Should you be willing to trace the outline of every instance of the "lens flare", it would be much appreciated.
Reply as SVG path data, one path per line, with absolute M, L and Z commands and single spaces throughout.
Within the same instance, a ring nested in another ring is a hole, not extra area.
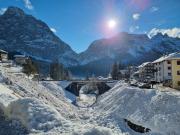
M 109 28 L 112 29 L 116 27 L 117 23 L 115 20 L 112 19 L 107 22 Z

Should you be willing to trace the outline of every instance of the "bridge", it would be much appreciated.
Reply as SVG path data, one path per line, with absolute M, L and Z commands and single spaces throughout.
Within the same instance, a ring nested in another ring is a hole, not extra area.
M 97 80 L 93 81 L 85 81 L 79 80 L 81 81 L 72 81 L 66 88 L 65 86 L 65 90 L 66 90 L 72 93 L 77 96 L 79 96 L 79 92 L 81 88 L 81 87 L 85 85 L 93 82 L 97 87 L 99 91 L 99 95 L 103 94 L 104 93 L 110 89 L 111 89 L 113 85 L 109 85 L 107 84 L 113 83 L 115 82 L 110 81 L 106 81 L 102 80 L 104 81 L 99 80 L 95 81 Z
M 79 96 L 79 92 L 81 88 L 81 87 L 85 85 L 93 82 L 94 83 L 95 83 L 99 91 L 99 95 L 100 95 L 104 93 L 113 87 L 117 81 L 107 80 L 74 80 L 70 81 L 54 80 L 40 80 L 43 81 L 54 81 L 58 82 L 56 81 L 60 82 L 61 87 L 64 87 L 62 88 L 72 93 L 77 96 Z

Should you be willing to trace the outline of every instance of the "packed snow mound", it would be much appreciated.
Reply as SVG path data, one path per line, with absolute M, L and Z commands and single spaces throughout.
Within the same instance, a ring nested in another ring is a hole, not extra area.
M 17 95 L 14 94 L 13 91 L 4 86 L 5 85 L 0 84 L 0 109 L 3 111 L 5 111 L 5 108 L 12 102 L 18 99 Z
M 116 133 L 111 130 L 107 128 L 102 127 L 98 127 L 94 128 L 96 127 L 88 129 L 87 129 L 83 131 L 74 132 L 72 135 L 129 135 L 126 133 L 117 133 L 116 131 Z
M 85 85 L 81 87 L 80 91 L 78 92 L 81 94 L 98 94 L 99 92 L 96 84 L 92 82 L 90 83 Z
M 62 125 L 62 121 L 65 121 L 56 110 L 40 101 L 34 98 L 23 98 L 25 99 L 20 99 L 11 103 L 8 107 L 6 111 L 7 111 L 6 113 L 10 119 L 16 119 L 20 120 L 23 125 L 28 129 L 31 131 L 43 131 L 45 132 L 50 130 L 56 127 L 58 127 Z
M 106 119 L 111 119 L 117 123 L 123 119 L 127 119 L 136 124 L 141 125 L 147 128 L 151 129 L 152 134 L 153 133 L 157 133 L 165 135 L 179 135 L 180 127 L 180 93 L 178 92 L 161 92 L 157 90 L 151 89 L 152 90 L 141 89 L 133 87 L 129 87 L 124 85 L 119 84 L 109 91 L 104 94 L 100 97 L 99 97 L 96 108 L 100 113 L 101 111 L 100 115 Z
M 57 95 L 58 96 L 64 97 L 65 93 L 64 95 L 64 91 L 61 86 L 60 88 L 56 83 L 52 82 L 45 81 L 41 82 L 42 85 L 48 89 L 52 90 L 50 91 L 54 93 L 53 94 Z

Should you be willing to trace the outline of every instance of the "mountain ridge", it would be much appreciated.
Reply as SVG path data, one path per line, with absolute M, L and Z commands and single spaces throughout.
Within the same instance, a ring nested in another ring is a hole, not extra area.
M 1 49 L 3 49 L 7 51 L 16 51 L 27 55 L 30 56 L 44 60 L 51 61 L 53 61 L 57 59 L 67 66 L 71 66 L 72 64 L 76 64 L 78 63 L 75 58 L 77 54 L 71 48 L 71 47 L 54 34 L 50 29 L 47 24 L 42 21 L 37 19 L 34 17 L 30 15 L 25 14 L 24 11 L 19 8 L 15 7 L 9 7 L 4 14 L 0 16 L 0 45 Z
M 83 73 L 87 74 L 91 74 L 104 75 L 110 73 L 111 66 L 115 61 L 120 62 L 125 65 L 137 65 L 147 61 L 152 61 L 159 57 L 165 53 L 170 53 L 180 51 L 180 38 L 174 38 L 164 35 L 160 33 L 151 38 L 150 38 L 145 34 L 130 34 L 126 32 L 121 32 L 114 36 L 109 38 L 104 38 L 93 41 L 86 50 L 78 54 L 74 51 L 72 49 L 68 44 L 63 41 L 51 31 L 47 24 L 42 21 L 37 19 L 31 15 L 26 14 L 24 11 L 19 8 L 15 7 L 9 7 L 4 14 L 0 16 L 0 48 L 5 50 L 9 52 L 19 52 L 26 55 L 33 57 L 34 59 L 46 62 L 52 62 L 56 60 L 63 64 L 71 70 L 75 74 L 80 71 L 75 71 L 74 69 L 78 70 L 79 67 Z

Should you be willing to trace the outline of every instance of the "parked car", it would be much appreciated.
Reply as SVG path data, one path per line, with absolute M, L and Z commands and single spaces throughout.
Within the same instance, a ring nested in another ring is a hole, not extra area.
M 163 86 L 170 87 L 172 87 L 172 80 L 166 80 L 163 82 Z
M 139 85 L 139 89 L 140 88 L 150 89 L 151 88 L 151 84 L 147 83 L 142 83 L 144 84 Z

